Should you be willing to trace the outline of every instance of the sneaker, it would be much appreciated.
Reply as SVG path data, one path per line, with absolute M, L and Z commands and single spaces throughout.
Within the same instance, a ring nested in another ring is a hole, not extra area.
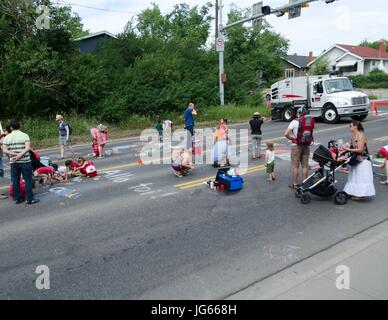
M 20 200 L 16 200 L 15 203 L 16 204 L 21 204 L 25 201 L 18 199 Z
M 174 172 L 174 175 L 180 178 L 184 177 L 183 176 L 183 175 L 177 172 Z
M 35 204 L 41 201 L 38 199 L 33 199 L 31 200 L 26 202 L 28 206 L 29 205 Z

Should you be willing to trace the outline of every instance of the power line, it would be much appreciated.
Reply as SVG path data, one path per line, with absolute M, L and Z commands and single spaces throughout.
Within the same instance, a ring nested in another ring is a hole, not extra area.
M 75 6 L 88 9 L 96 10 L 100 11 L 116 13 L 129 14 L 137 14 L 141 12 L 133 12 L 120 10 L 116 10 L 104 8 L 100 8 L 91 6 L 84 5 L 76 3 L 68 2 L 57 0 L 57 4 L 63 4 L 68 5 Z

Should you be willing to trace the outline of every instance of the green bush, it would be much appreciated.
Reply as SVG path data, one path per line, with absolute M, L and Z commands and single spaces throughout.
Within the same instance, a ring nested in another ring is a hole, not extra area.
M 383 71 L 377 70 L 373 70 L 370 74 L 366 76 L 362 75 L 354 76 L 350 77 L 350 78 L 353 82 L 354 87 L 358 88 L 371 89 L 388 88 L 388 74 L 384 73 Z

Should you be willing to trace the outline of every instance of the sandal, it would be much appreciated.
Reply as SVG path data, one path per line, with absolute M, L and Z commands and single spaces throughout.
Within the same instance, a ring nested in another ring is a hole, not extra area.
M 384 185 L 388 185 L 388 181 L 380 181 L 380 184 Z
M 294 184 L 290 184 L 289 187 L 289 188 L 294 189 L 298 188 L 296 187 L 298 186 Z

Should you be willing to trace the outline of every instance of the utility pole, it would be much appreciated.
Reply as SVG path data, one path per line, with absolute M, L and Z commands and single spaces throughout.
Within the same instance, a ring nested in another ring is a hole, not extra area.
M 222 0 L 219 0 L 219 28 L 218 37 L 217 41 L 221 48 L 219 50 L 219 82 L 220 106 L 224 106 L 225 102 L 224 93 L 224 47 L 223 49 L 224 44 L 224 40 L 223 21 L 223 4 Z M 222 41 L 222 46 L 221 44 Z
M 227 29 L 235 26 L 240 25 L 253 20 L 258 20 L 263 18 L 266 16 L 274 14 L 279 17 L 283 16 L 285 13 L 289 13 L 289 19 L 296 18 L 300 16 L 301 8 L 305 8 L 309 6 L 309 3 L 314 2 L 320 0 L 288 0 L 289 4 L 276 8 L 272 8 L 269 6 L 262 6 L 262 3 L 259 3 L 261 7 L 261 13 L 257 12 L 250 17 L 246 18 L 240 20 L 229 24 L 224 27 L 223 24 L 222 10 L 223 8 L 222 0 L 216 0 L 216 22 L 218 18 L 219 20 L 218 31 L 216 28 L 216 49 L 219 53 L 219 83 L 220 105 L 224 107 L 224 83 L 225 79 L 224 68 L 224 33 Z M 327 4 L 332 3 L 339 0 L 322 0 Z
M 218 0 L 216 0 L 215 9 L 215 40 L 217 40 L 219 33 L 218 28 L 219 30 L 219 26 L 218 13 L 219 7 Z

